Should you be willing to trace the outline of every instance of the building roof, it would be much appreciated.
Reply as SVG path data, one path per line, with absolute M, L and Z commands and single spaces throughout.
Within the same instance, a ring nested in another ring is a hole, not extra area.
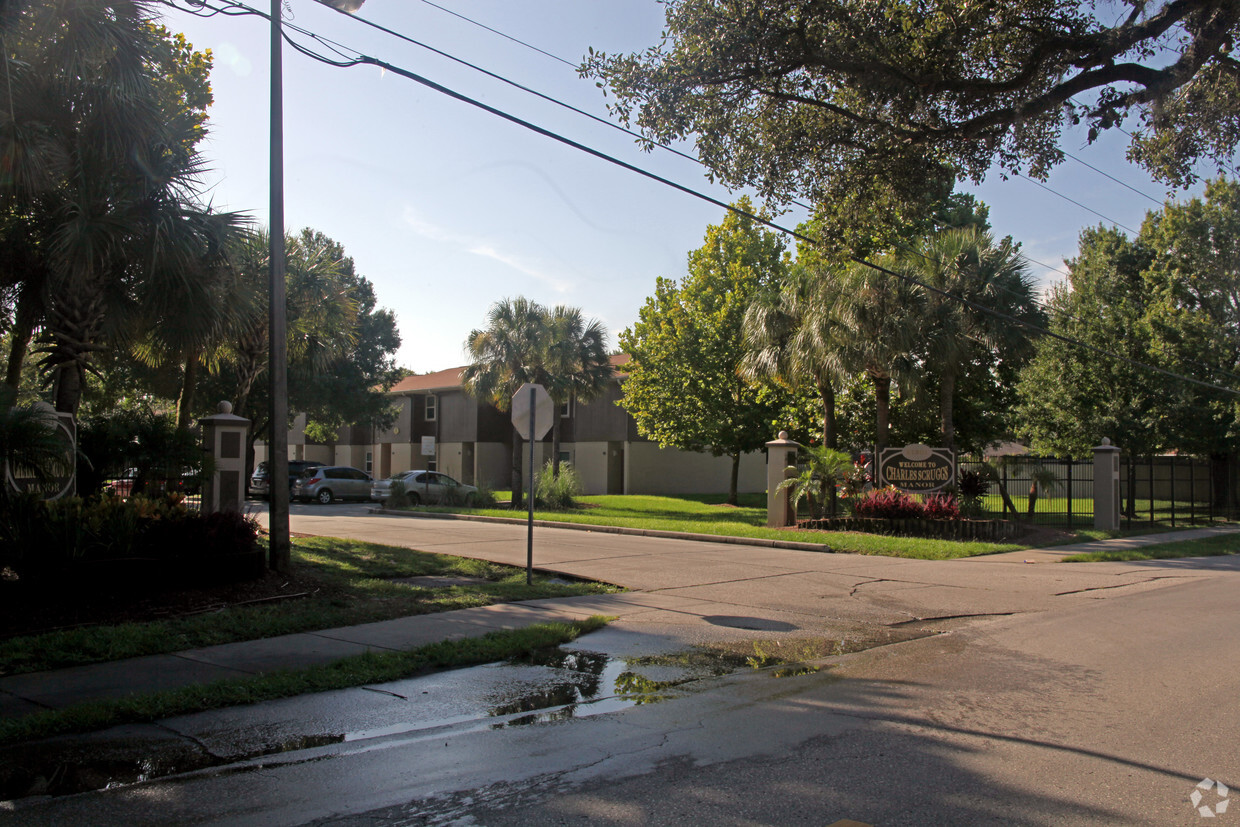
M 459 388 L 462 384 L 461 375 L 465 368 L 461 366 L 432 373 L 408 376 L 397 383 L 390 389 L 389 393 L 405 393 L 423 391 L 443 390 Z
M 456 389 L 462 386 L 462 374 L 466 367 L 462 366 L 430 373 L 408 376 L 397 383 L 390 389 L 389 393 L 400 394 Z M 617 373 L 622 375 L 626 372 L 623 367 L 632 359 L 629 354 L 622 353 L 612 355 L 609 360 Z

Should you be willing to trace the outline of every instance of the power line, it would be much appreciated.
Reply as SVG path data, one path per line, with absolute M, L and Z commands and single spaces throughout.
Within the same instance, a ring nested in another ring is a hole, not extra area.
M 296 50 L 311 58 L 336 67 L 371 65 L 385 70 L 516 125 L 609 163 L 761 224 L 795 239 L 818 246 L 822 243 L 817 239 L 678 183 L 456 91 L 412 71 L 351 49 L 357 57 L 342 62 L 327 58 L 295 43 Z M 1239 396 L 1240 391 L 1126 357 L 1055 332 L 977 302 L 933 286 L 911 276 L 894 271 L 860 257 L 849 256 L 850 261 L 912 284 L 937 295 L 957 301 L 979 311 L 1096 354 L 1199 386 Z M 264 18 L 262 13 L 234 0 L 228 2 Z M 298 27 L 297 31 L 318 40 L 318 35 Z M 195 5 L 205 5 L 206 0 L 188 0 Z M 162 0 L 171 6 L 173 0 Z
M 1027 176 L 1019 172 L 1010 172 L 1014 176 L 1026 180 L 1059 197 L 1093 214 L 1098 216 L 1106 221 L 1135 235 L 1139 232 L 1109 217 L 1098 211 L 1091 208 L 1072 198 L 1057 191 L 1043 183 Z
M 1102 170 L 1092 165 L 1075 155 L 1064 151 L 1065 156 L 1083 165 L 1097 173 L 1124 187 L 1159 206 L 1163 206 L 1163 201 L 1157 199 Z
M 578 65 L 574 63 L 522 40 L 507 34 L 457 12 L 439 5 L 429 0 L 421 0 L 423 3 L 508 40 L 523 46 L 552 59 L 576 69 Z M 355 19 L 363 20 L 360 17 Z
M 663 143 L 655 141 L 642 134 L 531 88 L 363 17 L 336 9 L 343 15 L 375 29 L 422 48 L 520 90 L 635 138 L 645 145 L 659 148 L 709 169 L 708 165 L 699 158 Z M 426 0 L 420 1 L 529 48 L 534 51 L 576 68 L 575 64 L 479 22 Z M 1064 152 L 1066 156 L 1161 206 L 1161 202 L 1070 153 Z M 1068 277 L 1068 273 L 1056 267 L 1046 264 L 1018 251 L 1017 255 L 1029 262 L 1049 271 Z M 1048 186 L 1034 181 L 1052 193 L 1110 221 L 1105 216 L 1071 199 Z M 813 207 L 791 198 L 789 203 L 812 212 Z M 319 36 L 310 34 L 322 42 L 331 42 Z
M 507 78 L 360 16 L 337 9 L 343 15 L 479 72 L 494 79 L 633 137 L 648 146 L 657 147 L 710 169 L 701 159 L 666 144 L 654 141 L 646 136 Z M 420 0 L 426 4 L 575 69 L 577 65 L 561 57 L 466 16 L 427 0 Z M 1164 203 L 1071 153 L 1064 151 L 1065 156 L 1161 207 Z M 1016 173 L 1020 177 L 1026 178 L 1049 192 L 1082 208 L 1132 233 L 1137 232 L 1043 183 Z M 1018 251 L 1016 255 L 1048 271 L 1067 277 L 1071 275 L 1059 268 L 1046 264 Z M 789 203 L 810 211 L 813 207 L 791 198 Z

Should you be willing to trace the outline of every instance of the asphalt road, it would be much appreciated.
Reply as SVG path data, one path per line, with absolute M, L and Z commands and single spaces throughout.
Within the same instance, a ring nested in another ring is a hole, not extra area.
M 842 657 L 820 673 L 775 679 L 769 672 L 737 672 L 685 697 L 603 715 L 497 728 L 473 721 L 428 732 L 390 734 L 261 759 L 193 775 L 25 806 L 0 816 L 5 824 L 329 824 L 333 825 L 510 824 L 832 824 L 844 818 L 875 825 L 1240 824 L 1240 807 L 1227 812 L 1217 790 L 1197 787 L 1204 778 L 1240 783 L 1240 629 L 1238 561 L 1230 557 L 1142 564 L 1030 565 L 1009 562 L 896 560 L 547 530 L 536 532 L 536 559 L 566 573 L 610 579 L 660 595 L 661 608 L 609 632 L 690 642 L 737 634 L 768 641 L 867 627 L 934 629 L 943 633 Z M 365 516 L 363 507 L 294 506 L 293 530 L 370 538 L 509 562 L 524 561 L 523 527 Z M 1206 821 L 1189 799 L 1196 789 L 1215 816 Z

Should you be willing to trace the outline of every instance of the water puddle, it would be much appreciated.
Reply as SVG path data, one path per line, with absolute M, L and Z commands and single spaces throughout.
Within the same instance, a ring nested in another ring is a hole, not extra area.
M 121 786 L 255 758 L 389 736 L 444 737 L 456 733 L 553 723 L 614 712 L 675 698 L 709 685 L 706 680 L 744 669 L 766 669 L 773 677 L 792 677 L 818 671 L 813 661 L 927 633 L 902 630 L 857 639 L 783 638 L 651 654 L 634 654 L 631 647 L 619 646 L 610 653 L 574 648 L 546 649 L 517 660 L 431 674 L 384 684 L 203 713 L 140 727 L 124 727 L 83 736 L 58 738 L 0 749 L 0 799 L 66 795 Z

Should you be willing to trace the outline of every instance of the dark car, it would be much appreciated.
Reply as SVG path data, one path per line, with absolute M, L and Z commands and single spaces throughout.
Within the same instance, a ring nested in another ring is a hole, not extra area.
M 269 494 L 269 464 L 266 460 L 258 464 L 250 478 L 249 493 L 261 499 L 267 498 Z M 290 481 L 294 480 L 303 473 L 308 470 L 322 466 L 321 462 L 305 460 L 288 460 L 288 470 Z

